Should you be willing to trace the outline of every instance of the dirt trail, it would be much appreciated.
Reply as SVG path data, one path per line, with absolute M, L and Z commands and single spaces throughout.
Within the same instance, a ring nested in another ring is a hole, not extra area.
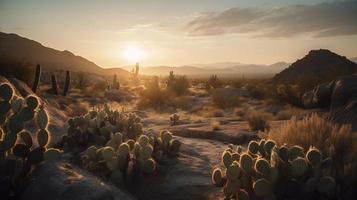
M 135 185 L 135 192 L 131 193 L 137 198 L 150 200 L 159 199 L 180 200 L 185 199 L 193 199 L 197 200 L 204 199 L 221 199 L 223 196 L 219 188 L 214 187 L 211 183 L 211 172 L 213 167 L 219 164 L 221 153 L 228 145 L 221 142 L 205 139 L 200 139 L 177 137 L 182 143 L 180 155 L 175 163 L 170 166 L 159 178 L 148 178 L 142 181 L 139 185 Z

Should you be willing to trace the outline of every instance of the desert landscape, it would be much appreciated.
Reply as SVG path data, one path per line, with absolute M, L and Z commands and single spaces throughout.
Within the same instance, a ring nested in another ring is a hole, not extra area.
M 335 40 L 327 45 L 310 44 L 291 40 L 291 45 L 301 46 L 304 51 L 298 54 L 277 50 L 285 56 L 294 54 L 294 60 L 265 62 L 259 61 L 260 50 L 255 49 L 253 65 L 241 62 L 229 52 L 218 53 L 211 63 L 211 50 L 199 45 L 205 40 L 218 40 L 221 34 L 252 34 L 255 41 L 265 40 L 251 31 L 258 25 L 264 30 L 265 23 L 258 21 L 277 15 L 276 10 L 263 10 L 255 20 L 244 22 L 246 11 L 250 17 L 258 12 L 250 8 L 235 7 L 215 14 L 205 13 L 189 22 L 187 28 L 194 28 L 187 37 L 201 37 L 196 49 L 185 54 L 178 49 L 174 51 L 179 57 L 172 56 L 172 63 L 160 61 L 156 64 L 145 64 L 161 57 L 137 45 L 131 45 L 122 49 L 124 62 L 121 66 L 100 66 L 97 61 L 103 62 L 99 43 L 90 44 L 99 46 L 91 58 L 59 48 L 42 34 L 57 26 L 47 24 L 45 19 L 39 22 L 43 27 L 37 35 L 29 29 L 14 31 L 10 28 L 18 23 L 0 21 L 0 87 L 0 199 L 47 200 L 89 199 L 154 200 L 160 199 L 175 200 L 191 199 L 196 200 L 234 199 L 238 200 L 339 199 L 354 200 L 357 196 L 357 58 L 355 45 L 357 32 L 353 32 L 357 26 L 353 9 L 357 8 L 357 1 L 332 1 L 312 4 L 294 5 L 277 4 L 284 14 L 286 20 L 294 14 L 305 15 L 314 10 L 317 24 L 322 24 L 321 33 L 307 25 L 311 34 L 331 34 L 336 32 L 322 32 L 335 27 L 332 21 L 317 20 L 328 15 L 330 9 L 346 13 L 338 17 L 340 29 L 349 28 L 337 35 Z M 0 2 L 5 17 L 13 17 L 12 8 L 24 9 L 23 3 Z M 277 25 L 271 34 L 288 34 L 282 40 L 288 40 L 290 32 Z M 26 12 L 32 12 L 32 5 L 44 6 L 34 0 Z M 59 4 L 59 13 L 66 13 L 65 4 Z M 196 53 L 203 61 L 193 59 L 190 55 Z M 142 3 L 143 8 L 154 11 L 149 5 Z M 48 3 L 48 10 L 55 8 L 56 4 Z M 152 42 L 159 50 L 161 42 Z M 334 46 L 340 39 L 347 42 Z M 67 47 L 80 52 L 75 45 Z M 72 22 L 78 26 L 87 22 Z M 320 35 L 310 39 L 320 41 Z M 46 44 L 33 38 L 43 38 Z M 91 55 L 85 47 L 82 53 Z M 180 40 L 185 47 L 187 38 Z M 208 7 L 216 4 L 206 1 Z M 99 10 L 103 4 L 94 4 Z M 196 3 L 186 3 L 194 8 Z M 82 16 L 68 11 L 72 16 Z M 167 6 L 164 2 L 154 4 Z M 93 24 L 108 24 L 102 21 Z M 336 36 L 329 35 L 327 41 Z M 344 20 L 350 20 L 345 27 Z

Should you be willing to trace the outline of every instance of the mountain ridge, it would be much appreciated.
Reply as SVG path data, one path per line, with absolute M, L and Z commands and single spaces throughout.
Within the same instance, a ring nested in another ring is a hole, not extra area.
M 68 50 L 61 51 L 53 48 L 44 46 L 39 42 L 23 37 L 13 33 L 8 33 L 0 32 L 0 56 L 4 56 L 19 61 L 24 61 L 28 62 L 32 65 L 40 64 L 44 69 L 53 70 L 64 70 L 77 71 L 88 72 L 97 74 L 102 75 L 110 75 L 114 70 L 110 70 L 110 72 L 91 61 L 81 56 L 74 54 Z M 114 73 L 118 73 L 118 76 L 128 76 L 129 72 L 120 68 L 115 68 Z

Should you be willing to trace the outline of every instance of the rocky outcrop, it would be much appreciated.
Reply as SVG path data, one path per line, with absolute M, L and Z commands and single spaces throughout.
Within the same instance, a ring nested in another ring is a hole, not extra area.
M 303 99 L 305 107 L 312 108 L 316 107 L 323 108 L 328 108 L 330 113 L 330 119 L 337 123 L 346 123 L 351 124 L 353 129 L 357 131 L 357 74 L 352 75 L 348 75 L 339 77 L 334 81 L 327 84 L 323 84 L 316 86 L 313 90 L 308 92 L 304 94 Z
M 36 168 L 31 175 L 30 180 L 31 180 L 24 192 L 21 199 L 26 200 L 34 199 L 39 200 L 46 200 L 50 199 L 55 200 L 125 200 L 130 200 L 134 198 L 119 189 L 113 186 L 108 185 L 97 178 L 65 162 L 61 162 L 59 163 L 44 163 Z

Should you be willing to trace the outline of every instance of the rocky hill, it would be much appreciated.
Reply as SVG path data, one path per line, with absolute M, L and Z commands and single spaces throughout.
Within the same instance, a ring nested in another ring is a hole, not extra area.
M 95 73 L 101 75 L 108 75 L 112 74 L 113 70 L 107 70 L 102 68 L 96 64 L 80 56 L 75 55 L 69 51 L 61 51 L 50 48 L 44 46 L 38 42 L 25 38 L 15 34 L 11 34 L 0 32 L 0 65 L 2 60 L 14 60 L 14 62 L 25 62 L 31 64 L 29 66 L 39 64 L 45 69 L 50 70 L 56 69 L 57 70 L 84 71 L 83 72 Z M 129 75 L 128 71 L 118 68 L 117 67 L 114 71 L 119 76 L 125 76 Z M 1 66 L 2 68 L 7 66 Z
M 287 68 L 281 72 L 276 75 L 273 79 L 274 82 L 281 83 L 294 83 L 302 85 L 306 87 L 311 87 L 320 83 L 328 82 L 334 79 L 339 76 L 352 74 L 357 72 L 357 64 L 349 60 L 345 57 L 337 54 L 325 49 L 321 49 L 317 50 L 312 50 L 303 58 L 298 60 L 292 64 Z

